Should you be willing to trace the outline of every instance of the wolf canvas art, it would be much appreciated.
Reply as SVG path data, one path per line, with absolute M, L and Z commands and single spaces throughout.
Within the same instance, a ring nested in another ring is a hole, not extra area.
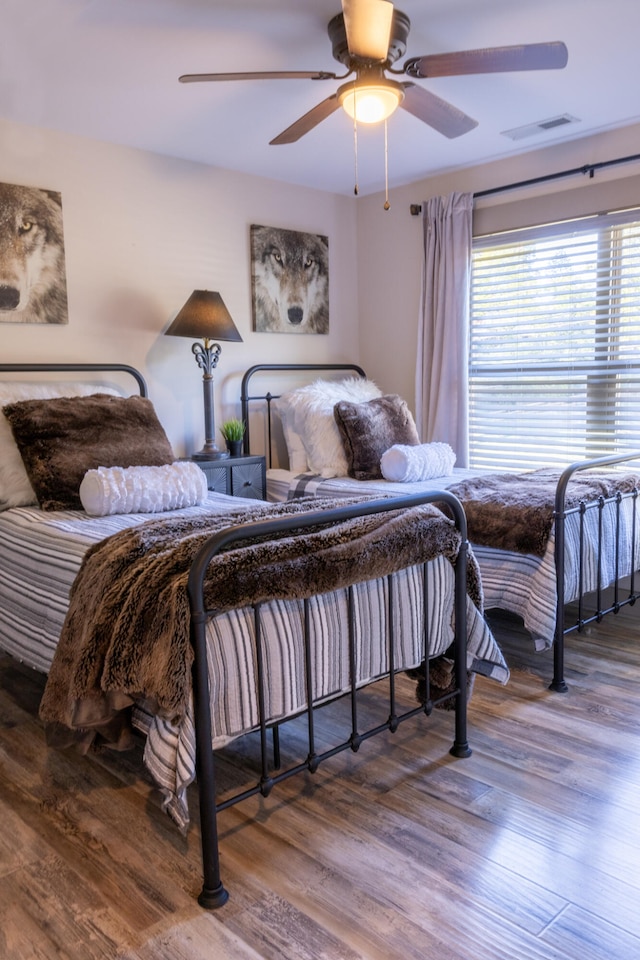
M 316 334 L 327 334 L 329 330 L 329 301 L 328 238 L 324 236 L 261 225 L 251 225 L 251 246 L 254 330 L 261 332 Z
M 54 191 L 0 182 L 0 322 L 17 323 L 43 323 L 64 324 L 68 323 L 68 314 L 61 195 Z

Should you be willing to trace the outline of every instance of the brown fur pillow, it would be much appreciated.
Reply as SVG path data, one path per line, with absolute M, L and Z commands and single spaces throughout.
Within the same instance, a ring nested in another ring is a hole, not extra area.
M 382 475 L 380 468 L 380 460 L 384 452 L 395 444 L 417 445 L 420 441 L 412 415 L 405 401 L 396 395 L 387 395 L 364 403 L 338 402 L 334 408 L 334 416 L 341 435 L 348 464 L 349 476 L 359 480 L 380 479 Z
M 84 397 L 69 397 L 20 401 L 3 406 L 3 411 L 10 424 L 28 475 L 42 510 L 81 509 L 79 486 L 87 470 L 103 466 L 158 466 L 172 462 L 175 458 L 170 444 L 150 400 L 136 396 L 125 398 L 100 393 Z

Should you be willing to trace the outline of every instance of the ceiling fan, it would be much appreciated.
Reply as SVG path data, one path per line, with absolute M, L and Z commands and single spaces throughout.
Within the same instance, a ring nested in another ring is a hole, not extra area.
M 179 76 L 180 82 L 222 81 L 272 79 L 344 80 L 354 75 L 352 79 L 341 85 L 335 93 L 319 103 L 271 141 L 275 145 L 296 142 L 341 107 L 359 122 L 377 122 L 385 119 L 399 106 L 448 138 L 461 136 L 477 126 L 477 121 L 446 101 L 413 82 L 413 79 L 543 69 L 561 69 L 567 64 L 568 53 L 564 42 L 553 42 L 486 48 L 409 58 L 398 70 L 391 66 L 405 53 L 410 27 L 409 17 L 387 0 L 342 0 L 342 11 L 329 21 L 328 30 L 334 58 L 347 67 L 347 73 L 340 75 L 324 71 L 272 71 L 190 74 Z M 386 73 L 413 78 L 402 82 L 387 78 Z

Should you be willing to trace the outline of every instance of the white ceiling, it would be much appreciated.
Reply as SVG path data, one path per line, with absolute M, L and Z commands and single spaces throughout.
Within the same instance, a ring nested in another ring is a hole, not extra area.
M 269 146 L 270 140 L 339 86 L 339 81 L 281 80 L 180 84 L 176 78 L 183 73 L 270 70 L 326 70 L 343 75 L 344 67 L 333 59 L 326 27 L 331 17 L 340 11 L 340 0 L 2 0 L 0 8 L 0 117 L 343 194 L 352 194 L 355 177 L 353 125 L 339 110 L 294 145 Z M 567 44 L 570 59 L 565 70 L 431 79 L 417 81 L 479 121 L 476 130 L 450 141 L 401 109 L 388 122 L 388 165 L 390 186 L 416 181 L 438 172 L 459 168 L 640 121 L 639 72 L 640 3 L 636 0 L 400 0 L 398 6 L 412 19 L 406 57 L 491 46 L 561 40 Z M 384 128 L 361 128 L 358 140 L 358 182 L 361 195 L 384 188 Z M 581 121 L 515 143 L 501 132 L 566 113 Z

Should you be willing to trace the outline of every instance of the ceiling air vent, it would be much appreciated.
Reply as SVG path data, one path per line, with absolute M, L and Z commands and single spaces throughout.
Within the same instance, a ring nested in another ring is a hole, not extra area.
M 580 122 L 579 119 L 568 114 L 561 115 L 509 130 L 500 133 L 514 141 L 541 134 L 550 130 L 565 126 L 569 124 Z

